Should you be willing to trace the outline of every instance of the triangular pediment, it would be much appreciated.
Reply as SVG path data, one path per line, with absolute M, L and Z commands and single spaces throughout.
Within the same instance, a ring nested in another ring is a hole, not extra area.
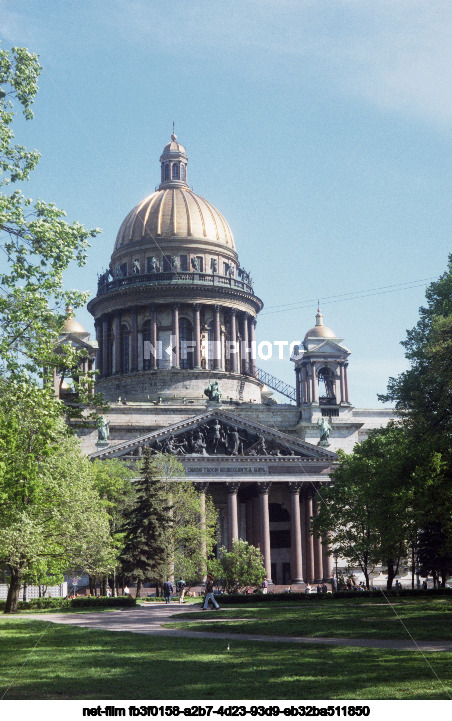
M 89 338 L 90 333 L 86 333 L 86 338 L 81 338 L 79 334 L 77 335 L 70 333 L 66 333 L 60 337 L 55 347 L 58 353 L 58 348 L 69 343 L 76 348 L 80 350 L 86 350 L 92 352 L 98 349 L 98 341 L 91 341 Z
M 330 463 L 336 461 L 336 454 L 318 446 L 306 442 L 289 435 L 241 417 L 219 408 L 211 410 L 188 419 L 128 441 L 115 444 L 91 454 L 91 458 L 103 459 L 112 458 L 129 457 L 139 453 L 146 446 L 156 453 L 168 453 L 181 457 L 249 457 L 269 458 L 296 457 L 305 460 L 318 461 Z
M 342 356 L 347 355 L 347 356 L 351 353 L 346 347 L 339 344 L 329 339 L 317 344 L 310 346 L 308 352 L 317 354 L 318 353 L 322 355 Z

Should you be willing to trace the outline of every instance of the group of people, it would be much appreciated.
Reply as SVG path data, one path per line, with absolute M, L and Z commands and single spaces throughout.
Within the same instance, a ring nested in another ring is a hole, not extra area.
M 169 578 L 163 583 L 163 592 L 165 603 L 170 603 L 174 592 L 174 587 L 172 583 Z M 186 583 L 181 577 L 176 584 L 176 590 L 178 594 L 179 604 L 184 603 L 184 599 L 186 588 Z
M 207 610 L 209 606 L 209 600 L 215 609 L 219 609 L 219 605 L 216 600 L 214 594 L 214 579 L 212 574 L 208 572 L 205 584 L 205 596 L 203 604 L 203 610 Z M 170 604 L 175 589 L 169 577 L 163 584 L 163 592 L 165 603 Z M 186 587 L 186 582 L 181 578 L 176 584 L 176 590 L 178 594 L 180 604 L 184 603 L 184 598 Z
M 327 593 L 328 589 L 326 584 L 324 583 L 322 584 L 318 584 L 316 588 L 316 592 L 319 593 Z M 312 587 L 310 583 L 307 583 L 305 587 L 305 594 L 310 594 L 314 592 L 314 590 L 313 585 Z

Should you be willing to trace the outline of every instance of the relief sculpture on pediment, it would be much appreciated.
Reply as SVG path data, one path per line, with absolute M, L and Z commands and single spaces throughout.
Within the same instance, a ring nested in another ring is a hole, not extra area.
M 161 441 L 155 440 L 149 446 L 152 452 L 181 456 L 276 456 L 276 457 L 301 455 L 288 446 L 275 440 L 266 439 L 261 433 L 254 433 L 217 419 L 213 419 L 208 422 L 200 425 L 195 429 L 171 435 Z

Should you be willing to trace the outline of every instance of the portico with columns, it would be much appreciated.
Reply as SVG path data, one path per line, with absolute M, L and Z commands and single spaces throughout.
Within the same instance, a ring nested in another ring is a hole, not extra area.
M 220 513 L 220 534 L 217 551 L 223 546 L 230 550 L 235 539 L 241 538 L 260 548 L 263 557 L 269 584 L 302 584 L 308 582 L 318 582 L 331 578 L 331 559 L 321 538 L 311 532 L 311 518 L 317 514 L 317 505 L 313 498 L 323 485 L 330 482 L 330 472 L 336 458 L 335 454 L 277 431 L 273 431 L 221 409 L 213 409 L 191 419 L 154 432 L 129 442 L 116 444 L 92 454 L 93 459 L 121 458 L 129 463 L 141 457 L 143 448 L 148 447 L 153 452 L 170 452 L 178 457 L 187 475 L 201 495 L 209 494 Z

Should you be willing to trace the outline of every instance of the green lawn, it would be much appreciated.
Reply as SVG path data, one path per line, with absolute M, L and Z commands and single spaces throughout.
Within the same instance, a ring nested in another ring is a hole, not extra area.
M 118 632 L 110 632 L 50 624 L 44 620 L 31 620 L 24 617 L 0 617 L 0 698 L 11 699 L 126 699 L 157 700 L 185 699 L 213 701 L 217 699 L 273 700 L 346 699 L 448 699 L 452 693 L 452 654 L 428 653 L 425 658 L 418 652 L 394 651 L 255 642 L 231 641 L 228 652 L 227 642 L 217 637 L 210 639 L 177 639 Z
M 448 598 L 427 600 L 391 600 L 391 603 L 354 603 L 350 601 L 321 603 L 306 603 L 281 607 L 280 603 L 256 606 L 225 607 L 219 611 L 202 612 L 178 615 L 178 619 L 186 618 L 191 620 L 177 625 L 181 628 L 217 632 L 243 633 L 263 635 L 393 639 L 408 640 L 411 636 L 417 640 L 452 640 L 452 602 Z M 215 623 L 218 618 L 241 619 Z M 213 622 L 209 623 L 208 618 L 212 618 Z

